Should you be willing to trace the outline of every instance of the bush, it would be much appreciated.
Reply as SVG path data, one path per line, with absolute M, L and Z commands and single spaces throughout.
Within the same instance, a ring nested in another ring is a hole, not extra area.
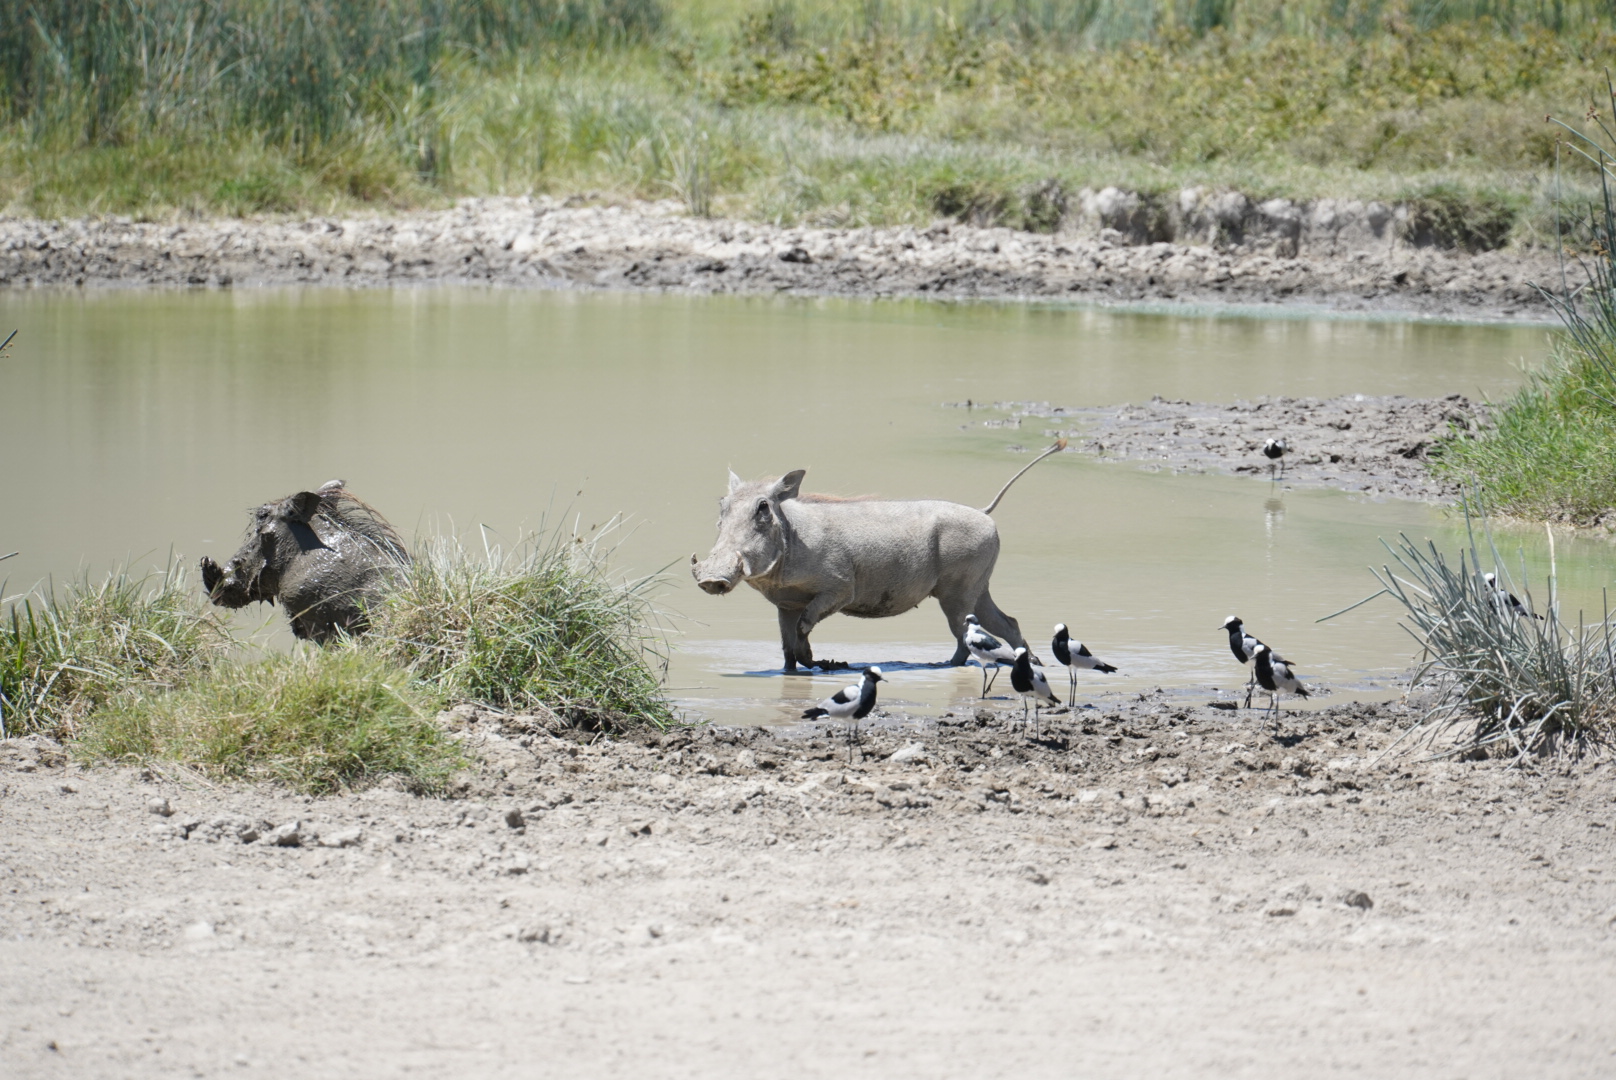
M 270 779 L 308 793 L 328 793 L 390 777 L 402 778 L 410 788 L 425 793 L 441 791 L 464 762 L 445 731 L 432 720 L 442 702 L 436 689 L 417 683 L 408 671 L 360 648 L 338 646 L 249 662 L 228 662 L 201 673 L 182 688 L 164 693 L 127 696 L 92 716 L 83 727 L 77 752 L 89 758 L 125 762 L 170 759 L 228 779 Z
M 1534 614 L 1518 614 L 1506 598 L 1512 586 L 1494 548 L 1491 553 L 1499 588 L 1485 581 L 1473 534 L 1468 552 L 1460 552 L 1456 567 L 1431 541 L 1420 547 L 1404 536 L 1395 547 L 1387 545 L 1401 572 L 1386 566 L 1376 574 L 1384 588 L 1405 608 L 1423 652 L 1413 682 L 1434 684 L 1442 700 L 1432 716 L 1436 733 L 1462 727 L 1461 751 L 1503 749 L 1518 756 L 1558 749 L 1578 750 L 1609 743 L 1616 732 L 1616 640 L 1608 611 L 1601 623 L 1586 626 L 1579 615 L 1574 629 L 1562 621 L 1551 570 L 1544 608 Z M 1522 602 L 1530 611 L 1532 598 L 1527 592 Z
M 228 629 L 207 607 L 205 597 L 176 562 L 159 577 L 132 577 L 125 567 L 94 583 L 88 577 L 59 591 L 52 586 L 13 600 L 0 623 L 0 737 L 36 732 L 63 739 L 75 735 L 86 718 L 120 694 L 168 690 L 220 660 L 233 645 Z
M 557 532 L 546 541 L 534 538 L 507 554 L 496 546 L 474 556 L 453 539 L 441 538 L 422 545 L 403 584 L 372 613 L 372 627 L 362 646 L 401 666 L 451 700 L 480 702 L 502 709 L 548 708 L 573 724 L 613 728 L 636 724 L 669 725 L 675 720 L 653 665 L 666 666 L 657 641 L 645 627 L 652 614 L 645 594 L 655 579 L 615 583 L 608 577 L 597 543 Z

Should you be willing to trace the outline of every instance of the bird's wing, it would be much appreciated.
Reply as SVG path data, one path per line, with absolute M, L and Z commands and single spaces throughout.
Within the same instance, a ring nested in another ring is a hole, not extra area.
M 857 684 L 841 688 L 826 701 L 840 705 L 844 705 L 856 700 L 861 688 Z

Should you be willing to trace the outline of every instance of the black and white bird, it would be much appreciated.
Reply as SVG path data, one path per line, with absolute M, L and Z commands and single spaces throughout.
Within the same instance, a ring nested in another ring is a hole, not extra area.
M 1278 656 L 1265 644 L 1258 643 L 1254 652 L 1254 671 L 1258 684 L 1272 695 L 1272 705 L 1277 726 L 1278 712 L 1277 697 L 1281 691 L 1303 698 L 1309 697 L 1309 693 L 1292 671 L 1289 662 Z
M 1092 670 L 1109 674 L 1118 670 L 1115 666 L 1104 662 L 1093 656 L 1082 642 L 1071 640 L 1066 624 L 1056 624 L 1051 648 L 1055 661 L 1069 668 L 1069 707 L 1075 707 L 1075 694 L 1078 670 Z
M 967 649 L 983 668 L 982 698 L 986 695 L 997 675 L 1000 665 L 1014 663 L 1016 651 L 1010 646 L 1001 642 L 982 628 L 975 614 L 968 614 L 965 619 L 966 627 L 962 640 Z M 989 664 L 993 665 L 992 678 L 988 673 Z
M 874 709 L 877 695 L 875 684 L 884 680 L 879 667 L 873 666 L 864 670 L 860 682 L 843 688 L 802 713 L 802 719 L 815 719 L 826 717 L 851 721 L 849 729 L 849 753 L 851 761 L 852 746 L 858 723 Z
M 1531 612 L 1518 597 L 1497 585 L 1495 573 L 1488 572 L 1482 576 L 1491 592 L 1494 605 L 1501 614 L 1512 614 L 1518 617 L 1540 619 L 1544 617 Z
M 1235 658 L 1243 665 L 1250 663 L 1254 657 L 1256 648 L 1263 643 L 1243 630 L 1243 621 L 1235 615 L 1229 615 L 1219 628 L 1228 631 L 1230 649 Z M 1245 706 L 1249 709 L 1255 683 L 1255 672 L 1249 678 Z
M 1283 458 L 1290 448 L 1284 439 L 1269 438 L 1264 443 L 1261 449 L 1262 454 L 1270 460 L 1270 471 L 1272 477 L 1276 463 L 1280 467 L 1281 475 L 1283 475 Z
M 1032 665 L 1030 652 L 1024 647 L 1015 649 L 1011 677 L 1012 688 L 1023 697 L 1024 713 L 1023 718 L 1025 723 L 1028 704 L 1032 704 L 1033 720 L 1037 721 L 1037 710 L 1039 702 L 1044 701 L 1059 707 L 1060 701 L 1051 689 L 1042 668 Z

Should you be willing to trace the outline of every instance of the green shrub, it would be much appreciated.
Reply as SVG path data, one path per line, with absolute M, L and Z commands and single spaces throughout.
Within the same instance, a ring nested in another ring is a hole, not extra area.
M 646 626 L 651 613 L 645 594 L 654 579 L 618 583 L 610 580 L 596 544 L 558 533 L 546 540 L 532 539 L 508 554 L 495 547 L 473 555 L 452 539 L 442 538 L 422 544 L 406 580 L 372 613 L 372 628 L 362 644 L 434 687 L 448 700 L 480 702 L 503 709 L 546 708 L 577 725 L 616 727 L 639 724 L 668 725 L 675 721 L 654 667 L 666 667 L 657 642 Z
M 0 622 L 0 734 L 44 733 L 60 739 L 75 735 L 88 716 L 121 694 L 169 689 L 218 662 L 233 645 L 227 627 L 207 609 L 206 598 L 177 562 L 159 576 L 132 577 L 125 567 L 96 582 L 87 577 L 59 590 L 49 586 L 11 601 Z
M 245 662 L 229 662 L 199 673 L 182 688 L 163 693 L 130 694 L 91 716 L 81 733 L 77 751 L 89 759 L 133 762 L 166 758 L 223 778 L 274 780 L 307 793 L 327 793 L 395 776 L 422 793 L 441 791 L 464 762 L 446 732 L 432 720 L 442 701 L 436 689 L 416 682 L 406 670 L 362 649 L 340 646 Z

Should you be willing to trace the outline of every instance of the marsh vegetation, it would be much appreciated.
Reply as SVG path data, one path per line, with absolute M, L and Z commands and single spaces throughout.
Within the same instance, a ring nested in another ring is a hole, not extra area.
M 11 599 L 0 629 L 0 708 L 7 736 L 37 733 L 70 740 L 85 759 L 130 762 L 169 760 L 222 777 L 277 780 L 301 791 L 328 792 L 391 776 L 420 791 L 442 791 L 464 762 L 456 744 L 434 718 L 445 705 L 474 702 L 504 710 L 540 712 L 556 724 L 615 730 L 676 723 L 654 666 L 662 662 L 647 595 L 652 579 L 617 582 L 597 545 L 560 534 L 535 538 L 514 554 L 470 553 L 450 539 L 429 540 L 405 583 L 377 611 L 374 633 L 321 648 L 299 646 L 291 653 L 266 651 L 262 643 L 239 637 L 208 603 L 205 592 L 177 567 L 145 579 L 124 571 Z
M 1548 195 L 1556 135 L 1543 114 L 1582 117 L 1592 75 L 1616 58 L 1611 5 L 1599 0 L 1540 5 L 1486 0 L 1277 4 L 1271 0 L 952 0 L 946 3 L 783 0 L 748 5 L 711 0 L 144 0 L 114 5 L 35 0 L 0 10 L 0 201 L 12 209 L 47 215 L 295 212 L 434 204 L 457 195 L 489 193 L 679 198 L 694 212 L 835 224 L 918 222 L 945 215 L 1047 230 L 1080 188 L 1113 184 L 1158 194 L 1192 183 L 1233 187 L 1250 195 L 1405 200 L 1420 224 L 1465 247 L 1552 237 Z

